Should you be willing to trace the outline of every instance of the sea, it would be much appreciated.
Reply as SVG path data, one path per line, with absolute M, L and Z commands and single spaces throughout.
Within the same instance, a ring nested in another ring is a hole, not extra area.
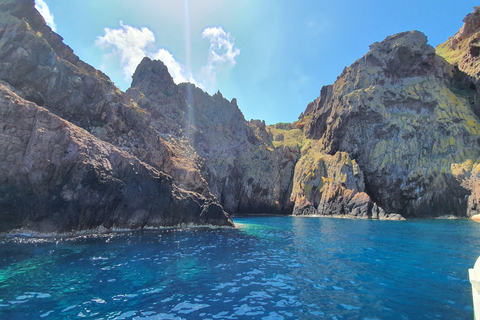
M 473 309 L 468 272 L 480 254 L 480 225 L 470 220 L 427 220 L 387 221 L 302 217 L 266 217 L 251 216 L 234 218 L 237 228 L 177 228 L 116 233 L 65 238 L 34 238 L 23 235 L 0 237 L 0 319 L 271 319 L 473 319 Z

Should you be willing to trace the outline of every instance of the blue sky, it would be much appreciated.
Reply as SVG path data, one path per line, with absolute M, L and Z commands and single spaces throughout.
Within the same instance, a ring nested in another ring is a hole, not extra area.
M 36 0 L 37 6 L 48 22 L 81 59 L 106 73 L 123 92 L 130 86 L 132 73 L 143 56 L 160 59 L 166 63 L 176 82 L 187 81 L 193 82 L 211 94 L 220 91 L 226 99 L 237 98 L 238 104 L 246 119 L 262 119 L 268 124 L 295 121 L 308 104 L 318 96 L 322 86 L 333 83 L 344 68 L 369 51 L 369 45 L 398 32 L 418 30 L 426 34 L 431 45 L 436 46 L 455 34 L 463 24 L 462 20 L 479 2 L 472 0 L 407 0 L 401 1 L 379 0 L 348 0 L 336 1 L 312 0 L 308 1 L 280 0 L 134 0 Z

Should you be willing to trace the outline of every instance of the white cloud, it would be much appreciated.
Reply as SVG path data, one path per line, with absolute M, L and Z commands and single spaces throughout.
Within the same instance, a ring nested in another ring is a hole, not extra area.
M 140 29 L 127 25 L 120 21 L 120 29 L 104 28 L 105 35 L 96 39 L 96 45 L 103 49 L 112 48 L 112 53 L 119 56 L 125 78 L 125 81 L 129 81 L 129 79 L 142 59 L 146 56 L 146 46 L 155 42 L 155 37 L 152 31 L 145 27 Z
M 45 2 L 44 0 L 35 0 L 35 7 L 43 17 L 45 20 L 47 25 L 55 32 L 56 32 L 56 26 L 54 22 L 54 17 L 52 13 L 50 12 L 49 8 Z
M 148 48 L 153 46 L 155 39 L 154 33 L 149 29 L 145 27 L 140 29 L 127 25 L 120 21 L 120 29 L 104 28 L 105 35 L 97 38 L 96 45 L 104 49 L 112 48 L 112 52 L 106 56 L 107 58 L 112 54 L 119 57 L 125 79 L 128 83 L 135 70 L 138 65 L 145 56 L 155 59 L 161 60 L 167 67 L 174 80 L 175 83 L 188 82 L 196 83 L 194 77 L 187 71 L 185 66 L 176 61 L 172 54 L 167 50 L 162 48 L 155 52 L 151 52 Z
M 216 74 L 221 70 L 232 67 L 236 64 L 236 57 L 241 51 L 233 46 L 235 45 L 230 33 L 225 32 L 221 27 L 213 27 L 204 29 L 202 33 L 202 38 L 208 39 L 210 43 L 206 65 L 201 68 L 200 75 L 200 81 L 192 75 L 186 66 L 178 62 L 168 50 L 161 48 L 155 51 L 150 50 L 153 46 L 155 42 L 155 34 L 149 29 L 144 27 L 140 29 L 127 25 L 120 21 L 120 28 L 116 29 L 104 28 L 105 35 L 97 38 L 95 44 L 102 49 L 109 49 L 112 51 L 104 56 L 108 59 L 113 55 L 119 57 L 123 72 L 126 81 L 129 81 L 140 61 L 146 56 L 152 59 L 161 60 L 167 67 L 175 83 L 190 82 L 204 89 L 207 84 L 214 85 L 216 81 Z
M 148 56 L 153 59 L 160 60 L 166 65 L 175 83 L 180 83 L 185 82 L 196 83 L 196 82 L 192 74 L 186 70 L 185 66 L 176 61 L 172 54 L 167 50 L 162 48 L 155 53 Z
M 207 82 L 215 82 L 217 73 L 220 69 L 232 67 L 236 64 L 236 56 L 240 55 L 240 50 L 235 47 L 234 39 L 232 39 L 230 33 L 224 31 L 222 27 L 210 27 L 203 30 L 202 37 L 208 39 L 210 43 L 208 54 L 208 58 L 206 66 L 202 67 L 202 74 Z

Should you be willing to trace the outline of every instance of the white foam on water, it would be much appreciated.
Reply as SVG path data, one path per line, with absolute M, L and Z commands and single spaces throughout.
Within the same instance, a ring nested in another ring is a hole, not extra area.
M 109 258 L 107 257 L 92 257 L 91 259 L 92 261 L 101 260 L 109 260 Z
M 344 291 L 344 289 L 340 287 L 336 286 L 332 286 L 332 288 L 336 291 Z
M 340 304 L 340 307 L 341 305 L 344 309 L 352 311 L 350 310 L 359 310 L 362 308 L 360 307 L 355 307 L 350 305 L 344 304 Z
M 229 293 L 233 293 L 236 292 L 240 290 L 240 287 L 234 287 L 229 290 L 228 291 Z
M 269 315 L 261 318 L 263 320 L 283 320 L 284 318 L 284 317 L 280 315 L 275 312 L 270 312 Z
M 50 314 L 54 312 L 54 310 L 51 310 L 47 312 L 40 315 L 41 319 L 42 318 L 49 316 Z
M 104 300 L 100 298 L 95 298 L 97 299 L 92 299 L 91 301 L 96 303 L 99 304 L 104 304 L 106 303 L 105 300 Z
M 187 301 L 185 301 L 176 305 L 171 311 L 173 311 L 184 314 L 188 314 L 192 312 L 197 311 L 204 308 L 211 306 L 207 304 L 193 304 Z
M 108 279 L 107 282 L 114 282 L 117 280 L 115 279 Z
M 74 305 L 70 306 L 66 308 L 61 311 L 62 313 L 65 312 L 66 312 L 73 309 L 77 307 L 77 305 Z
M 173 299 L 173 297 L 171 297 L 161 300 L 162 303 L 172 301 Z

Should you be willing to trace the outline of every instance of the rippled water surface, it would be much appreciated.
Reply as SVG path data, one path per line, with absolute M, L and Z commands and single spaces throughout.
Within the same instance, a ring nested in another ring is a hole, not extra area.
M 480 224 L 465 220 L 436 220 L 400 222 L 290 217 L 250 217 L 235 219 L 238 229 L 175 229 L 116 234 L 68 239 L 45 240 L 20 237 L 0 238 L 0 319 L 75 319 L 82 318 L 105 319 L 319 319 L 473 319 L 473 313 L 468 271 L 480 254 Z

